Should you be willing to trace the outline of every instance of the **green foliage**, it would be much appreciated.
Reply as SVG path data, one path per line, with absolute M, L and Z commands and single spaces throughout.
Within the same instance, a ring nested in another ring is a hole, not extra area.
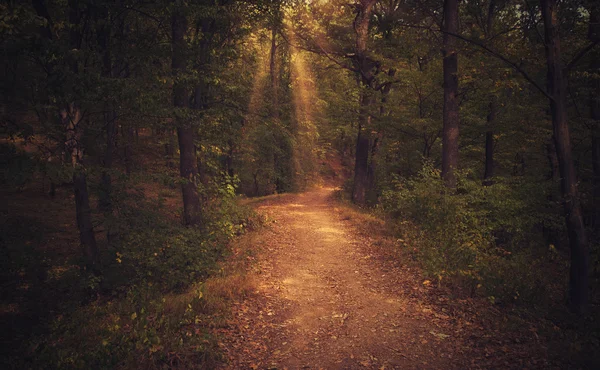
M 547 190 L 540 186 L 532 186 L 520 181 L 511 182 L 498 180 L 494 185 L 485 187 L 464 173 L 460 176 L 456 192 L 448 190 L 443 184 L 438 170 L 427 163 L 416 177 L 396 182 L 395 188 L 384 191 L 382 203 L 385 210 L 393 214 L 398 220 L 398 230 L 404 244 L 415 252 L 420 259 L 427 274 L 441 282 L 449 280 L 463 284 L 472 292 L 479 292 L 496 301 L 530 300 L 539 296 L 543 289 L 543 271 L 532 267 L 543 263 L 547 253 L 538 256 L 532 251 L 545 249 L 543 237 L 539 230 L 541 226 L 557 225 L 558 221 L 554 219 L 556 211 L 543 212 Z
M 84 299 L 92 302 L 81 306 L 75 301 L 51 321 L 47 332 L 33 339 L 28 347 L 30 358 L 13 358 L 12 367 L 83 369 L 90 368 L 112 369 L 116 367 L 157 369 L 167 367 L 195 368 L 210 367 L 218 358 L 218 349 L 206 323 L 216 321 L 215 317 L 226 313 L 208 309 L 202 292 L 202 281 L 219 273 L 218 263 L 228 251 L 227 245 L 231 238 L 258 224 L 252 211 L 238 204 L 236 190 L 239 179 L 223 174 L 219 181 L 213 181 L 208 189 L 203 189 L 207 198 L 204 229 L 183 227 L 179 219 L 166 217 L 163 200 L 146 197 L 139 189 L 139 178 L 114 177 L 112 196 L 115 220 L 107 220 L 105 226 L 112 229 L 114 241 L 103 251 L 102 275 L 91 274 L 69 275 L 66 289 L 71 291 L 75 299 Z M 27 264 L 33 269 L 42 262 L 22 262 L 21 267 L 13 265 L 19 261 L 11 257 L 10 271 L 16 271 Z M 22 257 L 31 256 L 31 251 Z
M 34 367 L 45 368 L 78 369 L 87 369 L 140 368 L 155 369 L 179 367 L 184 368 L 205 368 L 218 359 L 216 342 L 209 334 L 204 322 L 210 319 L 209 314 L 202 311 L 202 285 L 198 284 L 184 294 L 170 295 L 161 294 L 151 287 L 135 287 L 128 290 L 126 298 L 105 303 L 94 303 L 75 312 L 72 316 L 61 317 L 55 321 L 53 331 L 56 339 L 49 342 L 33 341 L 34 345 L 39 346 L 39 352 Z

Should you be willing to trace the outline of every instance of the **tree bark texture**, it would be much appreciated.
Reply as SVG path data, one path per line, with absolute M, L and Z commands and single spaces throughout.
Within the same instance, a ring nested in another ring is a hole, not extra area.
M 352 193 L 352 201 L 360 205 L 365 205 L 369 184 L 369 153 L 371 145 L 370 108 L 372 101 L 371 93 L 374 74 L 372 70 L 374 66 L 373 61 L 368 58 L 367 51 L 367 43 L 369 35 L 369 26 L 374 4 L 377 0 L 362 0 L 357 7 L 357 15 L 354 21 L 354 27 L 356 34 L 356 58 L 355 62 L 359 73 L 359 84 L 363 89 L 361 93 L 359 111 L 357 141 L 356 141 L 355 164 L 354 179 Z
M 275 20 L 272 25 L 271 34 L 270 64 L 271 92 L 272 90 L 272 97 L 272 106 L 273 118 L 277 120 L 279 119 L 279 99 L 277 65 L 277 47 L 276 42 L 277 34 L 277 30 Z
M 593 230 L 598 230 L 600 226 L 600 76 L 600 51 L 596 50 L 591 52 L 590 65 L 590 72 L 596 76 L 591 79 L 590 94 L 590 115 L 592 119 L 592 133 L 591 131 L 592 151 L 593 181 L 593 204 L 594 211 L 592 225 Z M 590 8 L 590 22 L 588 36 L 589 40 L 593 42 L 600 40 L 600 4 L 594 3 Z
M 586 309 L 588 303 L 589 269 L 589 257 L 587 233 L 585 228 L 577 183 L 577 176 L 572 152 L 570 134 L 567 115 L 567 91 L 563 68 L 561 61 L 561 51 L 558 27 L 558 20 L 556 0 L 541 0 L 541 5 L 545 34 L 545 45 L 548 73 L 547 72 L 548 91 L 551 97 L 550 101 L 554 138 L 561 180 L 562 199 L 571 253 L 571 260 L 569 290 L 570 306 L 576 313 L 583 313 Z
M 177 131 L 180 154 L 180 175 L 182 179 L 182 193 L 184 209 L 183 216 L 183 221 L 185 225 L 194 226 L 202 226 L 201 204 L 197 186 L 197 179 L 198 175 L 194 141 L 194 129 L 185 124 L 180 117 L 178 119 L 177 126 Z M 187 19 L 185 14 L 179 1 L 175 1 L 175 5 L 172 16 L 172 72 L 174 77 L 173 94 L 174 108 L 181 110 L 189 107 L 190 94 L 184 83 L 177 78 L 182 74 L 186 72 L 186 53 L 187 45 L 184 38 L 187 30 Z
M 455 172 L 458 167 L 459 145 L 458 147 L 459 133 L 459 114 L 458 91 L 458 61 L 456 45 L 456 39 L 447 33 L 457 34 L 458 30 L 458 0 L 445 0 L 444 5 L 444 13 L 443 60 L 444 96 L 443 119 L 442 162 L 442 177 L 447 187 L 456 188 L 456 176 Z
M 80 241 L 86 261 L 87 269 L 92 272 L 98 273 L 100 268 L 100 258 L 92 222 L 91 219 L 91 211 L 89 201 L 89 192 L 88 192 L 86 175 L 82 168 L 77 168 L 73 177 L 74 192 L 76 205 L 76 212 L 77 224 L 80 234 Z
M 356 203 L 361 205 L 365 204 L 366 200 L 367 189 L 369 184 L 368 177 L 368 163 L 370 144 L 369 135 L 363 127 L 363 122 L 359 123 L 355 157 L 355 172 L 352 196 L 352 200 Z

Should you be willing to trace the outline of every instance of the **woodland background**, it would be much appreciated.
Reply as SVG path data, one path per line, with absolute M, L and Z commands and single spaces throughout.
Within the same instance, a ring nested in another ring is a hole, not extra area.
M 434 284 L 450 287 L 456 296 L 487 300 L 491 305 L 542 317 L 564 330 L 562 359 L 575 367 L 597 365 L 600 250 L 600 6 L 594 0 L 487 0 L 233 1 L 56 1 L 0 2 L 2 199 L 0 248 L 2 365 L 11 368 L 84 368 L 205 366 L 220 361 L 217 340 L 210 329 L 224 323 L 231 298 L 245 291 L 242 277 L 223 279 L 211 295 L 203 282 L 226 275 L 219 262 L 230 255 L 229 241 L 241 233 L 260 228 L 263 221 L 239 199 L 305 190 L 325 179 L 344 181 L 339 197 L 385 219 L 390 233 L 397 237 L 396 249 L 413 257 Z M 346 170 L 335 172 L 332 158 L 341 158 Z

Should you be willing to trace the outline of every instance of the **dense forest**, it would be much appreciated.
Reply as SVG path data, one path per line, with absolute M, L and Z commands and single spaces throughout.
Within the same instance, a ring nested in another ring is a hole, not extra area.
M 383 220 L 396 248 L 416 262 L 429 283 L 449 290 L 455 299 L 478 299 L 495 308 L 544 318 L 565 332 L 561 367 L 592 368 L 600 362 L 600 183 L 600 4 L 594 0 L 235 0 L 194 1 L 80 0 L 0 1 L 1 94 L 0 339 L 2 368 L 212 368 L 222 360 L 215 327 L 224 327 L 233 296 L 245 295 L 242 272 L 253 256 L 233 254 L 231 246 L 242 233 L 257 232 L 270 221 L 251 210 L 251 198 L 299 192 L 325 184 L 339 186 L 336 201 Z M 239 258 L 236 267 L 223 267 L 233 257 Z

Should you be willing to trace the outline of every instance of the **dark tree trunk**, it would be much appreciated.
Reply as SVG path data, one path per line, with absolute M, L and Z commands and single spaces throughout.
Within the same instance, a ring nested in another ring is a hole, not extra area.
M 80 167 L 76 171 L 73 177 L 74 190 L 76 206 L 76 213 L 77 223 L 80 234 L 80 241 L 86 261 L 87 269 L 92 272 L 98 273 L 100 269 L 100 262 L 99 251 L 96 243 L 94 230 L 91 220 L 91 211 L 89 201 L 89 195 L 87 185 L 87 181 L 85 173 Z
M 104 214 L 109 218 L 112 214 L 112 206 L 111 195 L 112 185 L 111 172 L 116 141 L 116 114 L 112 102 L 107 100 L 105 103 L 105 111 L 103 115 L 106 134 L 106 149 L 103 161 L 103 168 L 101 178 L 101 187 L 99 195 L 99 207 Z M 103 54 L 103 60 L 102 77 L 106 80 L 112 78 L 112 65 L 110 45 L 110 30 L 108 26 L 110 21 L 107 7 L 103 7 L 100 11 L 99 24 L 101 25 L 97 31 L 97 36 L 99 47 Z M 109 226 L 107 235 L 110 244 L 111 231 Z
M 77 103 L 71 102 L 61 113 L 61 119 L 66 132 L 66 139 L 65 146 L 68 152 L 71 156 L 71 161 L 75 171 L 73 178 L 77 223 L 80 235 L 80 241 L 85 255 L 87 268 L 95 273 L 100 273 L 100 257 L 95 238 L 91 216 L 91 212 L 89 202 L 89 195 L 85 170 L 83 164 L 83 159 L 84 151 L 81 144 L 82 130 L 82 113 Z M 69 39 L 70 47 L 74 50 L 79 49 L 82 41 L 82 35 L 79 26 L 81 19 L 81 13 L 78 7 L 78 2 L 74 0 L 69 0 L 68 4 L 69 8 L 69 20 L 70 26 Z M 76 75 L 78 72 L 78 64 L 77 60 L 70 60 L 70 71 Z
M 379 132 L 372 142 L 370 150 L 370 160 L 368 164 L 368 168 L 367 175 L 368 185 L 366 198 L 366 202 L 370 204 L 376 203 L 377 199 L 377 194 L 375 190 L 377 182 L 376 173 L 379 163 L 379 157 L 378 155 L 382 140 L 383 140 L 383 133 Z
M 112 220 L 113 213 L 112 190 L 112 181 L 111 172 L 113 164 L 113 160 L 115 147 L 116 131 L 116 114 L 113 110 L 109 108 L 109 112 L 105 113 L 105 119 L 107 139 L 107 146 L 104 158 L 104 168 L 102 172 L 101 185 L 101 189 L 99 199 L 100 210 L 104 213 L 105 219 L 110 222 L 105 223 L 107 240 L 108 245 L 115 245 L 116 234 L 113 221 Z
M 272 106 L 273 116 L 276 120 L 279 119 L 279 99 L 278 82 L 276 53 L 277 51 L 276 39 L 277 37 L 277 30 L 275 20 L 272 25 L 271 34 L 270 64 L 271 90 L 273 95 Z
M 360 103 L 358 123 L 358 128 L 355 157 L 355 169 L 352 193 L 352 201 L 364 206 L 369 186 L 369 153 L 371 144 L 370 131 L 370 107 L 372 103 L 372 87 L 374 75 L 373 69 L 376 65 L 367 57 L 367 43 L 369 35 L 369 26 L 374 4 L 377 0 L 362 0 L 358 8 L 358 13 L 355 19 L 354 26 L 356 34 L 356 58 L 355 63 L 359 73 L 359 82 L 364 88 L 360 98 Z
M 370 159 L 368 162 L 367 178 L 368 184 L 366 200 L 369 203 L 375 203 L 377 200 L 377 194 L 375 190 L 376 189 L 377 181 L 376 175 L 379 162 L 379 158 L 378 154 L 383 140 L 384 134 L 383 130 L 380 129 L 372 141 L 370 151 Z M 385 107 L 388 95 L 391 90 L 391 82 L 384 85 L 381 89 L 381 102 L 379 110 L 379 118 L 383 120 L 387 114 Z M 393 78 L 395 74 L 395 69 L 390 69 L 388 72 L 388 77 Z
M 233 140 L 228 140 L 228 150 L 225 159 L 225 168 L 228 175 L 228 176 L 233 177 L 235 172 L 233 167 L 234 149 L 234 145 Z
M 492 129 L 494 125 L 496 117 L 496 103 L 493 97 L 489 104 L 489 112 L 487 118 L 487 125 L 488 129 L 486 133 L 485 152 L 485 168 L 483 182 L 484 186 L 488 186 L 492 184 L 492 178 L 494 175 L 494 135 Z
M 181 118 L 177 118 L 177 131 L 180 154 L 180 175 L 183 179 L 182 188 L 182 192 L 184 209 L 183 220 L 186 225 L 202 226 L 201 204 L 197 186 L 197 181 L 198 175 L 194 141 L 194 129 L 183 123 Z M 184 37 L 187 30 L 187 20 L 179 1 L 175 1 L 175 5 L 172 16 L 172 46 L 173 50 L 172 59 L 172 69 L 175 80 L 173 88 L 173 95 L 174 107 L 178 110 L 188 108 L 190 95 L 188 90 L 183 82 L 177 79 L 180 75 L 186 72 L 186 52 L 187 46 Z
M 355 158 L 355 172 L 352 196 L 352 200 L 356 203 L 361 205 L 365 204 L 367 191 L 369 185 L 368 176 L 368 163 L 370 143 L 368 133 L 363 129 L 362 124 L 359 124 Z
M 458 30 L 458 0 L 445 0 L 444 5 L 444 15 L 443 58 L 444 92 L 443 123 L 442 162 L 442 177 L 447 187 L 456 188 L 456 176 L 455 172 L 458 167 L 459 145 L 458 147 L 459 133 L 459 116 L 458 87 L 458 62 L 456 46 L 456 39 L 447 33 L 457 34 Z
M 194 129 L 181 127 L 177 129 L 180 152 L 180 176 L 185 180 L 182 186 L 182 191 L 184 207 L 184 221 L 186 225 L 193 225 L 202 226 L 202 214 L 201 203 L 197 187 L 197 180 L 198 176 L 196 155 L 194 149 Z M 191 145 L 192 151 L 188 150 Z
M 584 313 L 588 304 L 589 268 L 589 257 L 587 233 L 585 228 L 577 183 L 577 176 L 573 158 L 567 115 L 567 96 L 566 83 L 561 62 L 561 53 L 557 19 L 557 7 L 556 0 L 541 0 L 541 4 L 545 33 L 545 46 L 548 71 L 547 75 L 553 128 L 556 149 L 561 179 L 562 198 L 571 252 L 571 256 L 569 296 L 571 308 L 578 313 Z
M 100 273 L 100 256 L 91 219 L 91 212 L 89 204 L 89 196 L 85 171 L 82 164 L 83 156 L 83 149 L 81 145 L 82 129 L 81 125 L 82 117 L 80 109 L 75 102 L 71 102 L 60 109 L 60 121 L 65 131 L 65 154 L 70 157 L 71 163 L 74 169 L 73 182 L 73 188 L 75 200 L 77 224 L 80 236 L 81 247 L 82 247 L 87 269 L 95 273 Z M 69 9 L 68 16 L 71 29 L 69 33 L 69 45 L 73 50 L 79 49 L 82 37 L 79 27 L 81 17 L 77 2 L 73 0 L 68 0 Z M 46 25 L 40 30 L 47 39 L 52 40 L 52 20 L 44 2 L 35 0 L 32 5 L 40 17 L 46 19 Z M 76 75 L 78 71 L 77 60 L 71 60 L 68 65 L 72 73 Z M 51 196 L 55 194 L 55 184 L 51 184 Z M 51 63 L 48 68 L 51 74 L 55 66 Z
M 596 77 L 591 79 L 590 109 L 590 113 L 592 120 L 592 155 L 593 177 L 593 205 L 594 211 L 592 225 L 592 230 L 598 230 L 600 225 L 600 78 L 597 78 L 600 74 L 600 51 L 595 50 L 591 53 L 590 66 L 590 73 L 594 74 Z M 592 42 L 600 40 L 600 5 L 594 3 L 590 8 L 590 23 L 588 37 Z
M 105 213 L 112 214 L 112 202 L 111 198 L 112 184 L 111 171 L 113 164 L 116 136 L 116 113 L 110 107 L 106 107 L 108 111 L 104 115 L 104 120 L 106 128 L 106 149 L 103 161 L 103 167 L 101 185 L 101 190 L 99 200 L 100 209 Z
M 193 108 L 199 111 L 203 110 L 207 108 L 207 99 L 209 92 L 208 87 L 205 83 L 200 83 L 195 87 L 194 91 Z M 207 186 L 209 181 L 208 170 L 205 162 L 201 152 L 200 151 L 200 156 L 196 155 L 196 159 L 198 172 L 197 180 L 205 186 Z M 204 60 L 200 67 L 201 70 L 208 62 L 208 60 Z M 208 53 L 206 45 L 200 48 L 205 52 Z M 194 151 L 197 155 L 198 151 L 195 145 Z M 205 196 L 201 197 L 203 201 L 207 200 Z
M 258 175 L 258 174 L 256 171 L 254 174 L 253 172 L 254 188 L 254 195 L 256 196 L 260 195 L 259 192 Z

